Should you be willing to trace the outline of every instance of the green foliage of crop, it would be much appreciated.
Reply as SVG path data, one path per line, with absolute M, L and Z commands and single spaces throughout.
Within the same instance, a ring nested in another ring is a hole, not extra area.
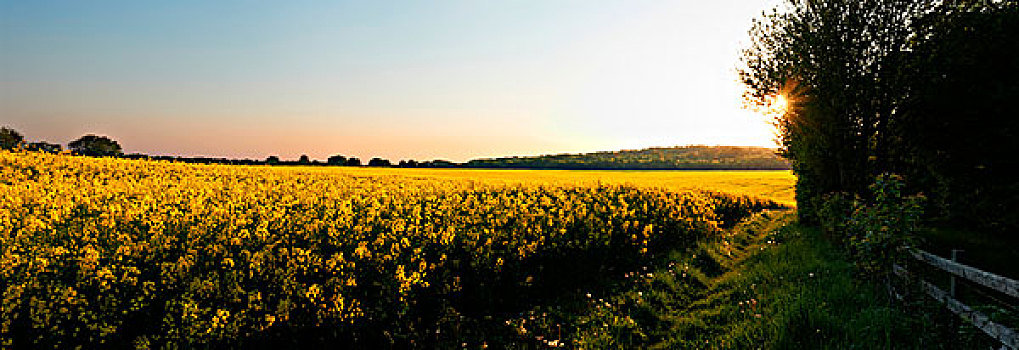
M 184 347 L 303 346 L 342 343 L 351 346 L 444 346 L 460 328 L 459 317 L 503 319 L 508 314 L 582 285 L 607 270 L 633 268 L 677 247 L 686 247 L 722 234 L 724 226 L 762 209 L 777 206 L 774 202 L 744 196 L 611 185 L 492 185 L 473 181 L 384 176 L 353 176 L 333 171 L 292 168 L 203 165 L 69 156 L 29 152 L 0 152 L 0 284 L 3 288 L 2 339 L 4 347 Z M 509 328 L 473 327 L 477 339 L 496 339 Z

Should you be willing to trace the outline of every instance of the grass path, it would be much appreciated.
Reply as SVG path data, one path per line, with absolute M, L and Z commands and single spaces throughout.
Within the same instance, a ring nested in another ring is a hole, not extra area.
M 766 212 L 734 229 L 727 235 L 688 250 L 675 251 L 646 270 L 626 275 L 632 282 L 606 296 L 592 295 L 585 311 L 571 320 L 576 325 L 570 343 L 578 348 L 640 348 L 777 349 L 800 348 L 808 349 L 881 348 L 908 349 L 941 347 L 920 335 L 928 327 L 925 320 L 912 318 L 900 312 L 876 285 L 854 279 L 854 267 L 819 231 L 799 226 L 791 212 Z
M 853 266 L 818 231 L 798 226 L 788 212 L 748 224 L 738 229 L 722 245 L 701 247 L 725 272 L 709 280 L 709 289 L 687 309 L 673 317 L 675 336 L 657 344 L 666 349 L 680 344 L 685 347 L 726 348 L 911 348 L 919 346 L 913 327 L 919 326 L 895 307 L 875 285 L 855 280 Z

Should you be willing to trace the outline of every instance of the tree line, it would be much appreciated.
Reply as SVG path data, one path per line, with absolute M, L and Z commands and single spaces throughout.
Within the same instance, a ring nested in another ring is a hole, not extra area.
M 19 150 L 52 153 L 67 153 L 77 155 L 95 157 L 115 157 L 127 159 L 134 159 L 157 160 L 204 164 L 255 165 L 266 165 L 339 166 L 399 167 L 408 168 L 449 168 L 461 166 L 460 164 L 444 160 L 419 161 L 413 160 L 401 160 L 394 164 L 389 160 L 377 157 L 371 159 L 364 165 L 360 158 L 340 155 L 329 156 L 325 161 L 314 160 L 304 154 L 294 161 L 283 160 L 277 156 L 270 156 L 263 160 L 255 159 L 235 159 L 220 157 L 195 157 L 152 155 L 137 153 L 125 154 L 119 142 L 107 136 L 88 134 L 69 142 L 66 150 L 59 144 L 44 141 L 28 142 L 21 133 L 9 127 L 0 127 L 0 149 L 7 150 Z
M 444 160 L 419 161 L 415 160 L 401 160 L 395 163 L 387 159 L 376 157 L 364 164 L 360 158 L 340 155 L 334 155 L 321 162 L 303 154 L 296 160 L 284 160 L 277 156 L 270 156 L 265 159 L 237 159 L 210 157 L 191 157 L 148 155 L 138 153 L 124 154 L 120 143 L 106 136 L 86 135 L 67 144 L 69 153 L 86 156 L 173 161 L 190 163 L 248 165 L 355 166 L 411 168 L 496 168 L 519 169 L 630 169 L 649 170 L 732 169 L 747 170 L 754 169 L 789 170 L 789 163 L 777 155 L 774 149 L 758 147 L 714 146 L 693 146 L 650 148 L 638 150 L 611 151 L 577 154 L 560 154 L 525 157 L 508 157 L 489 159 L 478 159 L 460 163 Z M 64 152 L 62 145 L 45 142 L 26 142 L 23 136 L 12 128 L 2 127 L 0 131 L 3 149 L 20 149 L 53 153 Z
M 576 154 L 562 154 L 527 157 L 510 157 L 472 160 L 464 164 L 465 167 L 480 168 L 554 169 L 630 169 L 653 170 L 702 169 L 751 170 L 790 170 L 788 162 L 777 155 L 776 150 L 762 147 L 716 146 L 692 145 L 675 147 L 660 147 L 635 150 L 612 151 Z
M 904 192 L 925 194 L 924 213 L 929 222 L 980 228 L 988 231 L 1002 232 L 1019 230 L 1019 177 L 1014 172 L 1019 166 L 1019 56 L 1019 6 L 1016 1 L 966 1 L 788 0 L 785 8 L 766 13 L 752 25 L 749 44 L 742 54 L 739 71 L 749 104 L 767 110 L 781 97 L 789 104 L 774 120 L 781 137 L 781 151 L 798 176 L 796 192 L 800 218 L 804 223 L 816 222 L 826 199 L 838 193 L 872 201 L 874 179 L 885 173 L 900 174 L 905 181 Z
M 114 157 L 123 155 L 122 148 L 118 142 L 105 136 L 100 136 L 89 134 L 68 142 L 68 151 L 75 154 L 87 156 L 102 157 Z M 12 128 L 6 127 L 0 127 L 0 149 L 7 150 L 22 150 L 52 153 L 60 153 L 64 151 L 62 145 L 45 141 L 27 142 L 22 134 Z

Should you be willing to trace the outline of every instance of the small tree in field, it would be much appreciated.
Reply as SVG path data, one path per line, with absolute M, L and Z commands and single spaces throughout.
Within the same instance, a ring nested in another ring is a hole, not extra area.
M 7 127 L 0 127 L 0 149 L 9 150 L 19 148 L 24 141 L 23 136 L 15 130 Z
M 368 166 L 377 167 L 388 167 L 392 165 L 390 161 L 385 159 L 379 158 L 373 158 L 369 160 Z
M 68 148 L 76 154 L 95 157 L 101 157 L 118 156 L 122 154 L 122 148 L 118 142 L 105 136 L 99 136 L 90 134 L 82 137 L 69 143 Z
M 335 156 L 330 156 L 327 160 L 327 165 L 340 166 L 345 165 L 347 159 L 345 156 L 339 155 L 333 155 Z

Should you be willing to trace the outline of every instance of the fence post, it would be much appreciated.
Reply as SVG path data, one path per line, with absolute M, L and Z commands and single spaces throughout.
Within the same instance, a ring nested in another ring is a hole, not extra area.
M 950 274 L 950 295 L 953 299 L 957 297 L 956 292 L 956 278 L 954 274 Z M 956 262 L 958 257 L 957 254 L 965 251 L 960 249 L 951 249 L 951 261 Z

